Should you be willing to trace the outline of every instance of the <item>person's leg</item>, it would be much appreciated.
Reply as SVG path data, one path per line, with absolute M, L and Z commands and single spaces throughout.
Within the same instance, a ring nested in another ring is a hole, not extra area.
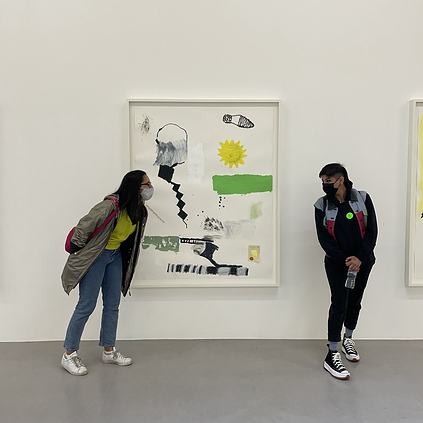
M 107 267 L 102 287 L 103 299 L 103 306 L 102 321 L 100 333 L 100 340 L 99 345 L 104 347 L 104 351 L 102 355 L 102 362 L 106 364 L 115 364 L 121 366 L 127 366 L 132 364 L 132 359 L 125 356 L 115 348 L 119 309 L 121 295 L 122 275 L 122 261 L 120 249 L 116 249 L 112 254 L 112 261 Z
M 370 273 L 374 262 L 372 261 L 371 263 L 361 266 L 360 270 L 357 275 L 354 289 L 349 290 L 349 291 L 345 321 L 345 332 L 342 344 L 342 351 L 349 361 L 356 362 L 360 360 L 360 356 L 355 347 L 355 343 L 352 339 L 352 334 L 357 325 L 358 320 L 361 307 L 361 303 Z
M 350 379 L 350 374 L 344 366 L 342 362 L 340 353 L 338 351 L 338 343 L 341 339 L 341 332 L 346 310 L 348 294 L 345 284 L 347 273 L 347 267 L 334 264 L 325 259 L 325 268 L 331 292 L 331 305 L 329 310 L 328 325 L 328 345 L 329 349 L 323 364 L 324 369 L 330 373 L 334 377 L 340 379 Z
M 74 312 L 70 320 L 67 330 L 64 344 L 64 348 L 70 353 L 79 349 L 80 341 L 87 320 L 94 310 L 96 305 L 99 292 L 102 282 L 106 265 L 103 253 L 93 264 L 79 283 L 79 299 Z
M 95 308 L 99 291 L 103 279 L 105 264 L 103 253 L 89 269 L 86 274 L 81 280 L 79 284 L 79 300 L 68 326 L 64 346 L 66 350 L 62 357 L 61 362 L 62 367 L 72 374 L 78 376 L 87 374 L 88 370 L 79 357 L 77 351 L 79 348 L 80 340 L 86 323 Z
M 374 262 L 368 264 L 361 267 L 357 275 L 354 289 L 349 290 L 345 320 L 345 327 L 348 329 L 350 334 L 356 328 L 361 308 L 361 303 L 363 296 L 371 270 L 373 266 Z
M 112 350 L 115 345 L 119 310 L 119 306 L 121 297 L 122 275 L 122 261 L 120 249 L 111 251 L 110 261 L 106 268 L 102 286 L 103 307 L 99 345 L 105 347 L 105 349 Z
M 341 332 L 345 317 L 347 307 L 348 295 L 348 289 L 344 287 L 347 274 L 347 267 L 345 266 L 334 265 L 325 259 L 325 268 L 331 292 L 331 305 L 329 310 L 328 323 L 328 342 L 332 345 L 341 341 Z

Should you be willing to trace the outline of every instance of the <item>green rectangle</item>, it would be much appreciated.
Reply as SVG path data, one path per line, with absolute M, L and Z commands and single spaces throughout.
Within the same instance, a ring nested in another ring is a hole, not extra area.
M 237 175 L 215 175 L 212 177 L 213 183 L 213 190 L 217 192 L 219 195 L 242 194 L 246 194 L 258 192 L 271 192 L 273 182 L 272 175 L 235 174 Z
M 142 243 L 142 248 L 147 249 L 150 245 L 154 246 L 156 250 L 161 251 L 170 251 L 179 252 L 179 236 L 144 236 Z

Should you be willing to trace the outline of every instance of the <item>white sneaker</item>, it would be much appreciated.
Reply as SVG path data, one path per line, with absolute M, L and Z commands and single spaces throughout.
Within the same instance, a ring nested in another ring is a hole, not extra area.
M 77 351 L 74 351 L 72 354 L 68 355 L 65 352 L 61 360 L 61 364 L 63 368 L 73 375 L 79 376 L 81 375 L 85 375 L 89 372 L 85 366 L 82 362 L 80 358 L 77 354 Z
M 120 366 L 127 366 L 132 364 L 132 359 L 123 355 L 123 354 L 114 347 L 112 353 L 108 354 L 104 351 L 103 350 L 102 357 L 102 362 L 106 364 L 116 364 Z

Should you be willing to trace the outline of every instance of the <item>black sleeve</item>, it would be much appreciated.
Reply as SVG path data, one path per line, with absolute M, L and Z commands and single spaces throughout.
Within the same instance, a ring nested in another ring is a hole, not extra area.
M 377 235 L 378 230 L 375 210 L 371 198 L 367 193 L 365 204 L 368 213 L 367 220 L 367 224 L 366 231 L 361 248 L 356 256 L 362 262 L 368 259 L 370 255 L 373 251 L 375 247 L 376 243 Z
M 331 258 L 339 261 L 345 263 L 347 256 L 338 246 L 335 240 L 329 233 L 327 229 L 323 224 L 325 213 L 319 209 L 315 208 L 315 220 L 317 235 L 320 244 L 327 256 Z
M 72 254 L 82 249 L 82 248 L 78 246 L 71 241 L 70 244 L 70 254 Z

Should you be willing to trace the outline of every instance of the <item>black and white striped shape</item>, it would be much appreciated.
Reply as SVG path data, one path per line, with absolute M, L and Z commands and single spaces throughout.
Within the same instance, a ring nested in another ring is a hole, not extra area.
M 233 265 L 223 266 L 215 267 L 217 266 L 208 266 L 188 264 L 173 264 L 169 263 L 167 269 L 167 273 L 175 273 L 196 274 L 207 275 L 230 276 L 248 276 L 249 269 L 245 267 Z

